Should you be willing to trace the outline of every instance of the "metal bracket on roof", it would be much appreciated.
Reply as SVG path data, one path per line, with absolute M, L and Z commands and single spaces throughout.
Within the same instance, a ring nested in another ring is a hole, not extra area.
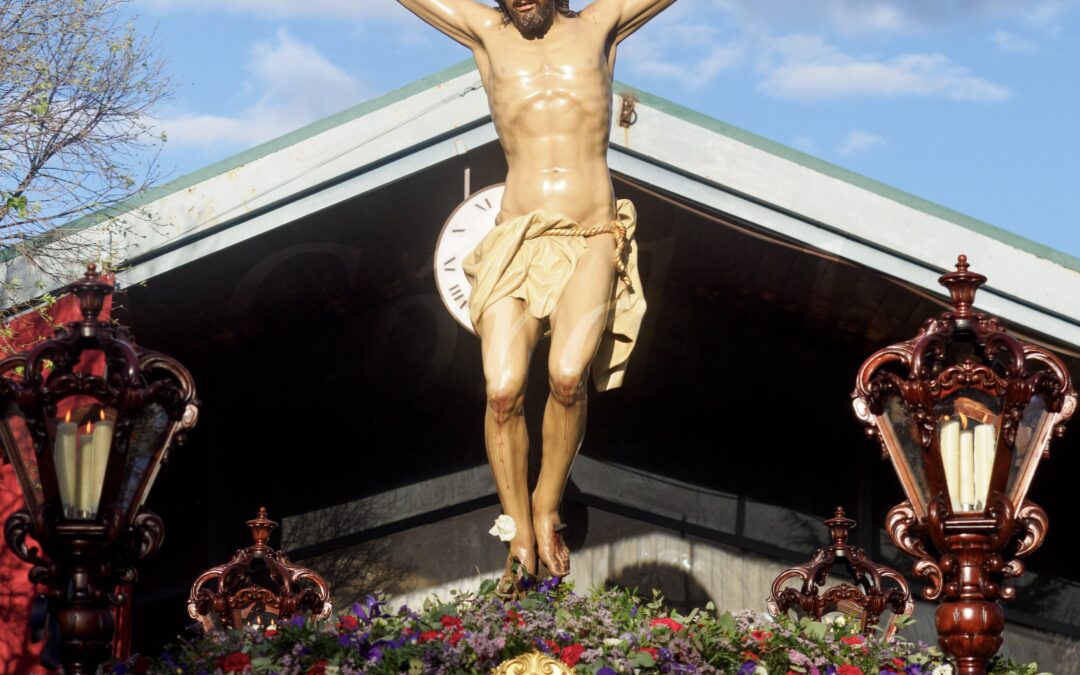
M 621 93 L 619 95 L 622 100 L 622 104 L 619 121 L 619 125 L 624 128 L 628 128 L 636 123 L 638 117 L 635 107 L 636 99 L 632 93 Z

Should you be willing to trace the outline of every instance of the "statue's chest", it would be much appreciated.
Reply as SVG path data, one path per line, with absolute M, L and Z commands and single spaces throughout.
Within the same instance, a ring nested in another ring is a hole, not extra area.
M 610 80 L 601 44 L 590 44 L 595 41 L 572 34 L 555 39 L 505 44 L 491 51 L 492 74 L 498 95 L 541 94 L 546 91 L 557 91 L 566 89 L 587 90 L 603 86 Z

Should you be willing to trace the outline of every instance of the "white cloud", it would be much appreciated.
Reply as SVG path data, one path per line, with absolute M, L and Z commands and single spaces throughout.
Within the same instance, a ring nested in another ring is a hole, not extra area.
M 1015 35 L 1004 30 L 997 30 L 991 36 L 991 40 L 995 47 L 1005 52 L 1016 53 L 1027 55 L 1032 55 L 1038 53 L 1039 49 L 1037 43 Z
M 301 126 L 360 102 L 368 95 L 363 86 L 342 69 L 327 60 L 312 46 L 295 39 L 282 27 L 271 41 L 257 43 L 253 46 L 248 68 L 253 77 L 244 87 L 260 94 L 258 99 L 234 116 L 189 113 L 161 120 L 158 126 L 167 132 L 171 144 L 194 146 L 228 145 L 235 146 L 250 146 L 291 131 Z
M 743 47 L 734 42 L 721 43 L 717 28 L 704 22 L 696 23 L 661 21 L 651 30 L 650 39 L 630 40 L 620 50 L 620 62 L 636 73 L 645 76 L 673 80 L 690 89 L 699 89 L 712 81 L 717 76 L 742 60 L 744 53 Z M 680 14 L 673 14 L 674 18 L 681 19 Z
M 965 68 L 951 62 L 946 56 L 938 54 L 905 54 L 886 60 L 867 58 L 858 59 L 844 53 L 815 36 L 789 35 L 772 42 L 779 55 L 779 66 L 767 62 L 763 68 L 766 74 L 759 86 L 759 91 L 782 98 L 808 100 L 850 97 L 895 97 L 909 95 L 939 97 L 957 100 L 991 102 L 1004 100 L 1012 94 L 1008 89 L 991 81 L 974 76 Z
M 888 145 L 887 140 L 879 135 L 874 133 L 862 130 L 852 130 L 847 135 L 844 141 L 839 147 L 837 151 L 839 155 L 844 156 L 868 151 L 876 147 L 882 147 Z
M 267 18 L 302 17 L 383 18 L 410 15 L 393 0 L 185 0 L 137 0 L 138 5 L 154 12 L 194 12 L 199 13 L 224 11 L 239 14 L 250 14 Z

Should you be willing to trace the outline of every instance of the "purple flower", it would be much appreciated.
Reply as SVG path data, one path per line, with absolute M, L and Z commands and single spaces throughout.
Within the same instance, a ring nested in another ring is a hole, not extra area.
M 609 667 L 605 667 L 598 670 L 595 675 L 617 675 L 616 671 Z
M 908 675 L 925 675 L 921 664 L 912 664 L 904 667 L 904 672 Z
M 306 616 L 298 614 L 292 617 L 289 622 L 293 626 L 298 628 L 304 626 L 306 622 Z
M 757 663 L 753 660 L 744 662 L 738 671 L 737 675 L 752 675 L 756 669 Z

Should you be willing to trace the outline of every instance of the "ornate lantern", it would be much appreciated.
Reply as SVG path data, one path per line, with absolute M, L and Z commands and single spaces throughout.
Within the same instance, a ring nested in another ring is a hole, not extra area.
M 1046 512 L 1025 498 L 1037 468 L 1076 407 L 1077 397 L 1064 364 L 1047 350 L 1011 337 L 994 318 L 972 310 L 975 293 L 987 278 L 969 271 L 966 256 L 960 255 L 954 272 L 943 275 L 939 280 L 950 292 L 954 309 L 928 320 L 913 339 L 884 348 L 871 356 L 860 369 L 852 399 L 856 416 L 866 424 L 868 436 L 876 436 L 898 475 L 907 499 L 889 512 L 886 526 L 896 547 L 917 560 L 913 571 L 932 584 L 922 592 L 927 599 L 941 601 L 935 618 L 941 647 L 956 660 L 960 674 L 984 673 L 988 662 L 1000 647 L 1004 618 L 997 600 L 1013 598 L 1016 591 L 1001 582 L 1021 576 L 1025 568 L 1018 559 L 1036 550 L 1045 538 L 1048 522 Z M 941 554 L 937 559 L 928 552 L 929 543 Z
M 135 581 L 134 562 L 159 548 L 163 538 L 163 522 L 143 505 L 169 448 L 182 442 L 197 418 L 197 403 L 193 380 L 187 370 L 172 358 L 137 347 L 124 327 L 98 320 L 105 298 L 114 288 L 100 279 L 94 265 L 89 266 L 84 278 L 65 289 L 77 296 L 83 318 L 58 329 L 54 338 L 0 361 L 0 437 L 25 499 L 26 508 L 11 514 L 5 526 L 5 539 L 13 552 L 31 565 L 30 580 L 48 589 L 39 599 L 48 609 L 50 645 L 60 649 L 59 656 L 47 648 L 42 660 L 48 665 L 58 659 L 67 674 L 92 673 L 110 654 L 115 630 L 111 606 L 119 606 L 125 599 L 117 587 Z M 28 535 L 40 545 L 40 550 L 27 542 Z
M 851 609 L 860 613 L 860 626 L 863 633 L 868 635 L 878 624 L 883 613 L 889 609 L 894 617 L 910 615 L 914 609 L 907 580 L 895 570 L 872 561 L 862 549 L 848 544 L 848 536 L 857 523 L 845 515 L 843 508 L 838 506 L 832 518 L 823 521 L 830 531 L 831 544 L 824 549 L 819 549 L 809 562 L 787 569 L 774 579 L 767 607 L 773 616 L 795 609 L 819 622 L 828 611 Z M 818 589 L 826 585 L 832 568 L 842 562 L 854 584 L 841 583 L 832 586 L 820 593 Z M 786 585 L 791 580 L 802 581 L 798 589 Z M 892 635 L 892 621 L 886 633 Z
M 191 588 L 187 607 L 189 616 L 199 621 L 205 629 L 224 628 L 238 628 L 244 625 L 260 625 L 268 627 L 308 611 L 317 621 L 327 618 L 332 610 L 329 587 L 324 578 L 310 569 L 291 563 L 284 552 L 276 551 L 267 545 L 271 532 L 278 524 L 268 519 L 266 507 L 261 507 L 256 518 L 246 522 L 255 544 L 237 551 L 228 563 L 211 568 L 200 575 Z M 212 581 L 216 588 L 207 588 Z

